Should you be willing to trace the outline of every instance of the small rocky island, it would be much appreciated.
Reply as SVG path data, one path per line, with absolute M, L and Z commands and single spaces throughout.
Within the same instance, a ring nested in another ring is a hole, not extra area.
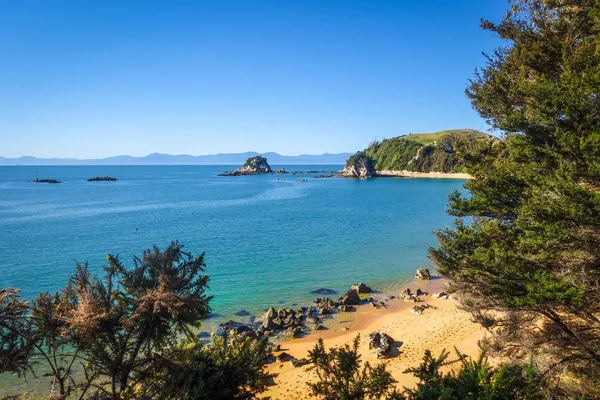
M 87 180 L 89 182 L 110 181 L 117 181 L 117 179 L 113 177 L 105 176 L 103 177 L 94 177 Z
M 242 176 L 249 175 L 268 174 L 273 172 L 267 161 L 267 159 L 261 156 L 256 156 L 248 159 L 247 160 L 242 167 L 233 171 L 220 174 L 218 176 Z
M 42 183 L 57 184 L 61 183 L 63 182 L 53 179 L 37 179 L 36 177 L 36 180 L 30 182 L 38 183 Z

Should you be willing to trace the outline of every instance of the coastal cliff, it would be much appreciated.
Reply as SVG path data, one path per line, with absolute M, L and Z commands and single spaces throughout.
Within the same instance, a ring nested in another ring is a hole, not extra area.
M 376 176 L 376 172 L 373 161 L 371 158 L 366 155 L 364 151 L 361 151 L 351 156 L 347 161 L 345 167 L 340 174 L 341 176 L 357 178 L 370 178 Z
M 368 178 L 378 176 L 418 176 L 422 174 L 431 174 L 443 176 L 459 174 L 463 177 L 467 176 L 461 157 L 461 153 L 466 147 L 470 147 L 478 141 L 487 140 L 499 140 L 494 137 L 479 131 L 468 129 L 459 129 L 427 134 L 410 134 L 384 140 L 380 142 L 375 141 L 366 149 L 358 152 L 348 159 L 344 169 L 340 174 L 341 176 L 359 178 Z

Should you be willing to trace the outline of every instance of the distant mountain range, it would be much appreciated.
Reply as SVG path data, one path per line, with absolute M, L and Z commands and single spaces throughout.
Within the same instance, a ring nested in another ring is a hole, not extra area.
M 234 165 L 243 164 L 248 158 L 259 155 L 267 158 L 269 163 L 274 165 L 289 164 L 344 164 L 352 153 L 343 153 L 331 154 L 287 156 L 272 152 L 263 153 L 251 152 L 237 153 L 195 156 L 189 155 L 173 155 L 157 153 L 153 153 L 143 157 L 136 157 L 125 155 L 99 159 L 52 158 L 39 158 L 28 156 L 13 158 L 0 157 L 0 165 L 82 165 Z

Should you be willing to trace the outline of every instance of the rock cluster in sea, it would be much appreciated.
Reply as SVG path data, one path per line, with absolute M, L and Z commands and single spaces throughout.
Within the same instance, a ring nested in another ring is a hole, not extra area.
M 370 305 L 376 308 L 387 307 L 384 302 L 360 295 L 374 292 L 369 286 L 361 282 L 352 285 L 350 289 L 336 300 L 329 297 L 315 297 L 313 305 L 296 309 L 288 308 L 276 309 L 272 307 L 261 317 L 251 317 L 249 323 L 230 321 L 220 325 L 216 334 L 234 333 L 239 337 L 244 338 L 248 337 L 257 338 L 277 336 L 285 336 L 291 338 L 296 338 L 312 331 L 319 331 L 328 329 L 323 325 L 323 320 L 337 313 L 355 311 L 357 305 Z M 368 336 L 369 344 L 369 349 L 375 349 L 377 358 L 388 358 L 392 356 L 394 345 L 400 346 L 402 342 L 396 342 L 389 334 L 382 332 L 373 332 Z M 418 303 L 409 310 L 416 315 L 420 315 L 427 309 L 436 308 L 424 302 L 424 297 L 429 295 L 418 287 L 415 292 L 409 288 L 405 288 L 400 294 L 400 298 L 407 302 Z M 297 359 L 286 353 L 281 353 L 272 361 L 289 362 L 295 367 L 300 367 L 310 363 L 305 358 Z M 335 289 L 319 288 L 310 293 L 322 295 L 337 295 Z M 418 269 L 416 275 L 422 277 L 419 279 L 430 279 L 431 275 L 427 269 Z M 443 299 L 451 298 L 446 292 L 435 293 L 432 297 Z M 273 351 L 281 351 L 280 345 L 271 345 Z M 248 312 L 244 310 L 236 314 L 240 316 L 248 315 Z M 387 296 L 384 301 L 396 299 L 396 296 Z
M 62 183 L 62 182 L 55 179 L 37 179 L 34 181 L 31 182 L 38 183 L 42 183 L 57 184 Z
M 257 338 L 281 335 L 293 338 L 299 337 L 311 331 L 318 331 L 327 329 L 323 324 L 323 319 L 340 312 L 352 312 L 356 310 L 355 306 L 368 304 L 377 308 L 385 307 L 385 304 L 370 297 L 362 300 L 359 294 L 371 293 L 372 289 L 363 283 L 356 283 L 346 292 L 336 300 L 326 297 L 318 297 L 314 299 L 314 305 L 303 307 L 297 309 L 287 308 L 276 309 L 272 307 L 261 317 L 252 317 L 249 324 L 232 321 L 219 325 L 216 334 L 220 335 L 230 332 L 234 332 L 239 336 L 249 336 Z M 319 294 L 336 294 L 332 289 L 321 288 L 312 292 Z
M 261 156 L 256 156 L 247 159 L 243 166 L 235 170 L 222 173 L 218 176 L 241 176 L 267 174 L 292 174 L 290 175 L 305 174 L 310 175 L 321 174 L 313 177 L 315 178 L 328 178 L 337 176 L 338 172 L 336 171 L 320 171 L 316 170 L 300 171 L 288 171 L 284 168 L 280 168 L 274 171 L 272 169 L 268 163 L 267 159 Z
M 90 178 L 86 181 L 90 182 L 107 181 L 117 181 L 117 179 L 113 177 L 105 176 L 103 177 L 96 177 Z

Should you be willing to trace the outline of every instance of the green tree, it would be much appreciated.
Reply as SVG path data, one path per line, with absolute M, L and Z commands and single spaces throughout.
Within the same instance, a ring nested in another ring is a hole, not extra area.
M 438 358 L 433 357 L 430 351 L 426 350 L 423 361 L 418 367 L 406 369 L 405 373 L 411 373 L 420 380 L 415 389 L 406 389 L 404 393 L 407 399 L 416 400 L 443 399 L 448 400 L 493 400 L 526 399 L 531 400 L 543 398 L 539 385 L 540 377 L 532 362 L 524 367 L 519 365 L 507 364 L 501 365 L 495 368 L 489 365 L 485 352 L 482 352 L 478 358 L 474 360 L 456 351 L 457 359 L 448 361 L 449 353 L 444 349 Z M 460 369 L 443 374 L 441 368 L 451 366 L 460 362 Z
M 26 317 L 28 310 L 28 304 L 19 298 L 19 291 L 11 288 L 0 289 L 0 373 L 8 372 L 21 374 L 30 368 L 30 364 L 31 356 L 35 349 L 32 341 L 27 339 L 31 336 L 29 327 L 26 323 Z
M 555 396 L 571 397 L 578 395 L 600 397 L 600 216 L 600 2 L 593 0 L 521 0 L 512 2 L 512 7 L 499 24 L 484 21 L 482 26 L 508 42 L 488 57 L 488 63 L 471 82 L 467 92 L 475 108 L 493 127 L 505 132 L 504 141 L 482 143 L 464 158 L 469 171 L 474 178 L 465 185 L 470 195 L 451 194 L 450 213 L 458 217 L 455 228 L 438 232 L 439 248 L 430 250 L 430 254 L 442 275 L 446 276 L 468 310 L 495 333 L 491 348 L 513 357 L 525 357 L 533 353 L 547 375 L 553 379 L 547 388 Z
M 209 277 L 202 274 L 205 266 L 203 254 L 196 258 L 183 250 L 183 246 L 174 241 L 164 252 L 156 248 L 144 251 L 142 258 L 134 257 L 134 268 L 126 269 L 116 256 L 108 255 L 109 266 L 105 267 L 106 276 L 103 282 L 90 278 L 86 269 L 79 269 L 71 283 L 71 302 L 78 305 L 85 304 L 89 314 L 80 313 L 81 324 L 76 333 L 86 341 L 83 353 L 87 362 L 85 370 L 88 375 L 101 377 L 93 383 L 93 388 L 99 393 L 115 400 L 135 397 L 137 385 L 150 377 L 154 370 L 156 359 L 176 346 L 182 336 L 192 336 L 194 329 L 199 328 L 202 320 L 208 317 L 210 311 L 209 304 L 210 298 L 204 294 Z
M 396 382 L 386 368 L 385 363 L 372 367 L 367 361 L 361 369 L 361 362 L 358 347 L 360 340 L 360 335 L 354 339 L 352 346 L 347 344 L 341 347 L 327 350 L 322 339 L 318 341 L 313 350 L 309 351 L 310 368 L 316 372 L 317 378 L 316 383 L 307 383 L 310 387 L 312 396 L 326 400 L 356 400 L 403 399 L 394 387 Z
M 139 384 L 154 374 L 159 357 L 171 352 L 184 337 L 194 337 L 194 331 L 209 314 L 209 297 L 204 294 L 209 277 L 201 273 L 204 269 L 204 254 L 196 258 L 184 251 L 179 243 L 173 242 L 164 252 L 156 248 L 144 251 L 141 258 L 136 257 L 132 268 L 125 268 L 116 256 L 109 255 L 105 280 L 100 280 L 91 276 L 86 265 L 77 265 L 76 272 L 66 287 L 54 295 L 43 293 L 29 305 L 18 299 L 16 290 L 5 289 L 0 292 L 0 354 L 2 358 L 2 372 L 21 371 L 31 366 L 33 359 L 44 361 L 49 369 L 52 380 L 52 393 L 55 398 L 73 398 L 119 399 L 136 398 Z M 78 375 L 74 376 L 75 364 L 80 364 Z M 5 363 L 3 357 L 12 357 Z
M 143 384 L 143 397 L 148 399 L 179 400 L 244 400 L 257 399 L 256 395 L 265 391 L 270 380 L 274 375 L 266 373 L 263 369 L 271 355 L 268 345 L 267 339 L 259 339 L 249 336 L 233 334 L 222 336 L 213 335 L 211 343 L 205 345 L 196 339 L 183 341 L 169 353 L 165 354 L 158 360 L 156 373 Z

